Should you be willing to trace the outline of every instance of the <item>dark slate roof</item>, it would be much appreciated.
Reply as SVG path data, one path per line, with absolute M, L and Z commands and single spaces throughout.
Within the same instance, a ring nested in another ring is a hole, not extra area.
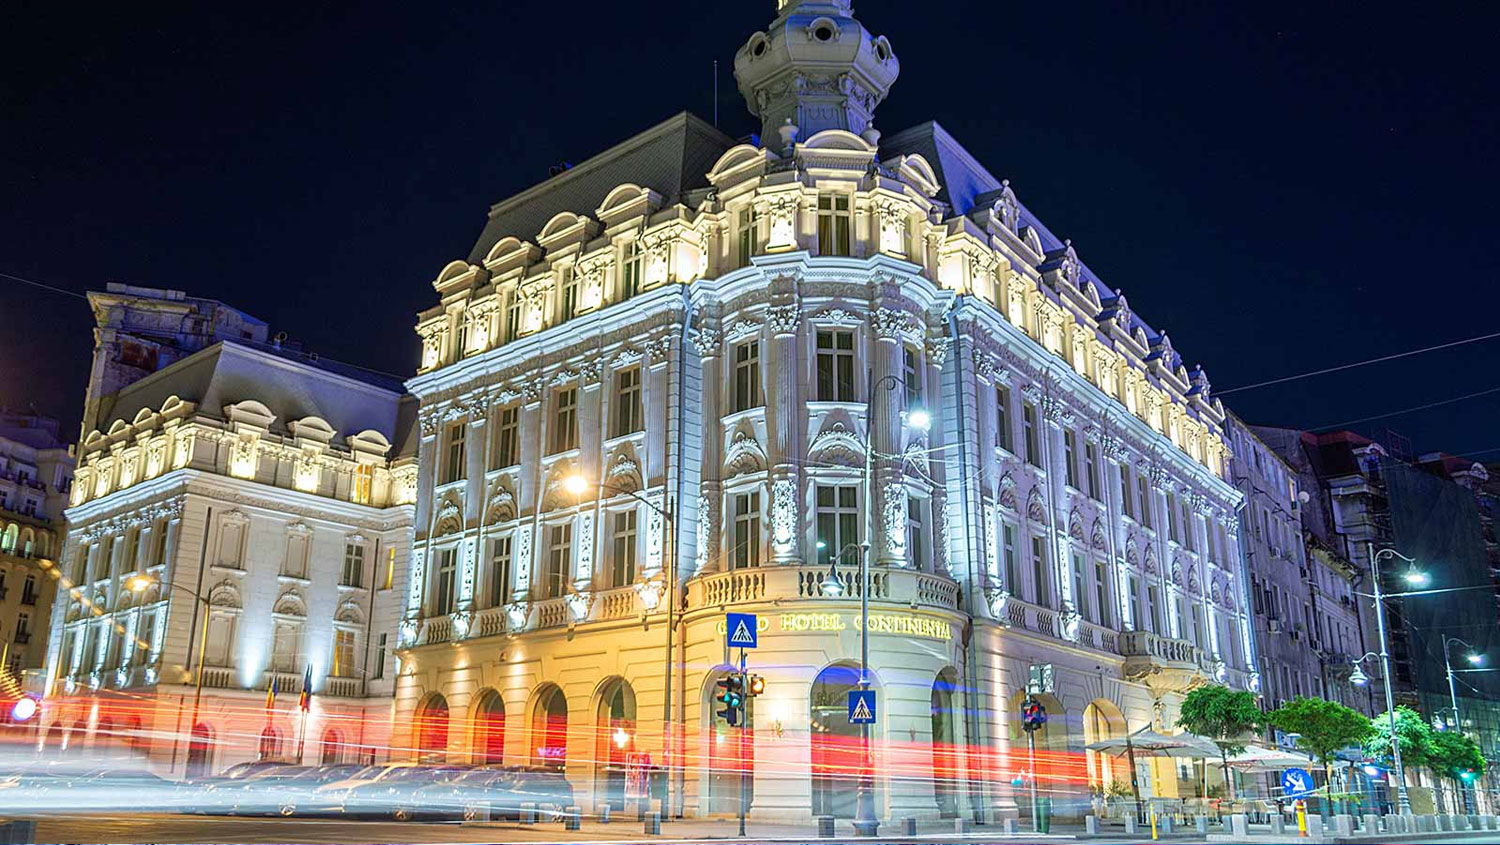
M 99 417 L 101 430 L 106 431 L 118 418 L 130 422 L 141 409 L 159 410 L 171 395 L 197 404 L 199 413 L 221 419 L 224 406 L 249 399 L 262 403 L 276 416 L 272 429 L 284 434 L 287 424 L 311 415 L 325 419 L 342 439 L 368 429 L 377 430 L 391 442 L 393 458 L 410 434 L 402 429 L 400 402 L 403 393 L 364 377 L 347 375 L 288 356 L 273 354 L 269 350 L 223 341 L 182 359 L 104 398 Z
M 684 192 L 709 186 L 706 175 L 721 155 L 735 145 L 735 140 L 689 112 L 682 112 L 571 168 L 498 203 L 490 209 L 489 218 L 468 259 L 473 263 L 481 262 L 497 242 L 508 236 L 533 241 L 547 222 L 558 213 L 568 211 L 587 216 L 592 215 L 612 189 L 627 183 L 656 191 L 670 203 L 679 200 Z

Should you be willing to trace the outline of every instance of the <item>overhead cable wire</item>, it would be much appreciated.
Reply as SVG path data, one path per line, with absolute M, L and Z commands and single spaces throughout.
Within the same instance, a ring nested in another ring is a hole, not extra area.
M 1500 392 L 1500 386 L 1460 396 L 1390 412 L 1318 426 L 1308 430 L 1315 432 L 1340 428 L 1359 423 L 1382 419 L 1428 409 Z
M 38 282 L 22 277 L 7 273 L 0 272 L 0 278 L 4 278 L 24 284 L 82 299 L 87 300 L 87 296 L 77 292 Z
M 1241 391 L 1284 383 L 1310 377 L 1341 371 L 1463 345 L 1492 339 L 1500 337 L 1500 331 L 1487 334 L 1408 351 L 1330 367 L 1294 375 L 1236 387 L 1214 391 L 1215 395 L 1225 395 Z

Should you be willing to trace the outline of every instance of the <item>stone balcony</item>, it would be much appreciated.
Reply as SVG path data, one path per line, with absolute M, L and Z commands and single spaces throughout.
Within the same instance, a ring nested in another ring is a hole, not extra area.
M 857 568 L 840 569 L 838 577 L 844 587 L 838 596 L 826 596 L 821 585 L 828 572 L 827 567 L 798 565 L 774 565 L 702 575 L 690 580 L 687 585 L 687 605 L 689 609 L 724 608 L 736 605 L 769 601 L 796 601 L 811 602 L 861 599 L 862 588 Z M 869 601 L 957 611 L 959 605 L 959 588 L 955 582 L 943 576 L 903 568 L 874 567 L 869 572 Z
M 1125 659 L 1121 674 L 1128 679 L 1142 681 L 1155 692 L 1182 692 L 1203 681 L 1213 679 L 1217 665 L 1213 656 L 1189 641 L 1161 636 L 1148 631 L 1120 632 L 1118 639 L 1118 651 Z

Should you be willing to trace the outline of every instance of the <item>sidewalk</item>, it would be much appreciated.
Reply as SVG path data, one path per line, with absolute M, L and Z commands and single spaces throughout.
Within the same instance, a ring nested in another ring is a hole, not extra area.
M 513 821 L 489 822 L 466 822 L 463 826 L 488 829 L 551 831 L 560 834 L 559 839 L 599 842 L 637 841 L 657 838 L 670 841 L 695 841 L 740 840 L 738 821 L 732 818 L 684 819 L 663 822 L 658 836 L 643 836 L 644 823 L 631 814 L 606 824 L 593 820 L 582 820 L 577 831 L 566 831 L 562 823 L 549 821 L 527 826 Z M 1029 841 L 1071 841 L 1083 838 L 1083 825 L 1054 825 L 1051 834 L 1033 834 L 1028 825 L 1019 825 L 1015 834 L 1007 837 L 1000 824 L 972 827 L 968 833 L 957 833 L 954 820 L 920 822 L 914 836 L 905 836 L 900 821 L 881 823 L 877 841 L 968 842 L 1004 840 Z M 777 823 L 751 819 L 746 822 L 746 840 L 765 841 L 820 842 L 816 823 Z M 835 824 L 833 837 L 825 840 L 831 842 L 845 842 L 856 838 L 850 819 L 839 819 Z

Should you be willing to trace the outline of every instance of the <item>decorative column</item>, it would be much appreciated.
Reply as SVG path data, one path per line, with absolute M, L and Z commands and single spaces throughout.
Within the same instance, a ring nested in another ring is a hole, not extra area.
M 1043 447 L 1047 457 L 1047 477 L 1052 509 L 1051 528 L 1054 552 L 1053 576 L 1062 602 L 1062 633 L 1066 639 L 1076 640 L 1081 629 L 1077 597 L 1073 593 L 1073 581 L 1071 569 L 1071 546 L 1069 540 L 1069 502 L 1066 490 L 1067 460 L 1063 431 L 1074 427 L 1075 417 L 1060 400 L 1050 394 L 1043 397 L 1041 410 L 1044 419 L 1045 441 Z
M 1149 479 L 1152 489 L 1152 507 L 1156 515 L 1151 524 L 1155 526 L 1158 548 L 1158 557 L 1163 581 L 1169 634 L 1173 639 L 1183 639 L 1182 624 L 1178 599 L 1180 591 L 1173 573 L 1176 561 L 1167 544 L 1168 509 L 1167 490 L 1171 480 L 1164 466 L 1154 462 L 1149 469 Z
M 1116 597 L 1121 630 L 1139 630 L 1140 624 L 1134 617 L 1134 605 L 1130 587 L 1130 573 L 1125 552 L 1129 540 L 1123 515 L 1125 492 L 1122 473 L 1128 471 L 1129 461 L 1122 439 L 1110 431 L 1104 431 L 1099 438 L 1100 454 L 1104 479 L 1110 548 L 1117 584 Z
M 721 406 L 726 384 L 723 371 L 722 332 L 705 318 L 704 324 L 691 332 L 691 341 L 699 356 L 699 394 L 702 420 L 700 486 L 698 506 L 698 525 L 694 564 L 694 574 L 707 572 L 711 563 L 726 569 L 723 556 L 715 553 L 724 547 L 721 541 L 722 465 L 723 438 Z
M 872 560 L 879 565 L 902 566 L 907 560 L 905 529 L 906 518 L 906 494 L 899 460 L 880 457 L 900 454 L 904 400 L 902 335 L 911 319 L 904 311 L 878 306 L 869 313 L 873 338 L 867 349 L 873 395 L 867 397 L 870 418 L 866 420 L 866 447 L 874 450 L 873 471 L 870 487 L 873 501 L 865 504 L 877 518 L 870 520 L 876 536 L 870 537 Z
M 779 296 L 773 295 L 773 305 L 767 309 L 767 329 L 771 339 L 768 346 L 771 379 L 767 385 L 766 410 L 769 446 L 772 560 L 777 563 L 799 563 L 802 525 L 801 476 L 798 468 L 800 433 L 806 424 L 805 413 L 798 392 L 799 377 L 802 367 L 797 347 L 800 309 L 794 292 L 786 292 Z

